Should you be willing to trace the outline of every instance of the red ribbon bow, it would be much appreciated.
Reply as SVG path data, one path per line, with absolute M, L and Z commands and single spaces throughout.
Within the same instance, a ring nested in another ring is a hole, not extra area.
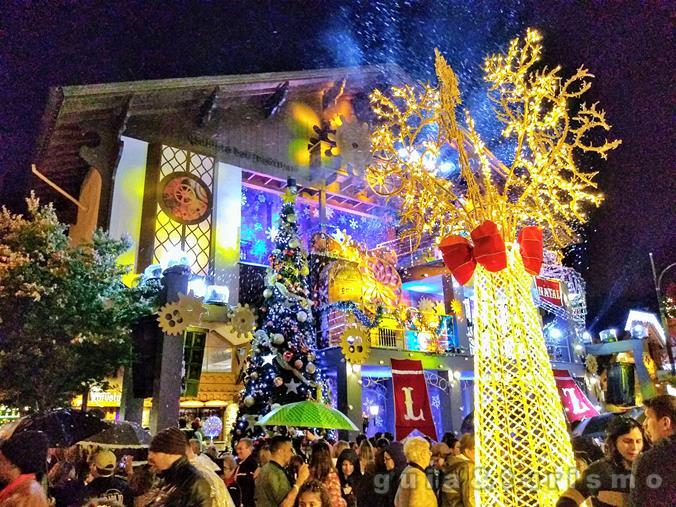
M 505 244 L 496 224 L 491 221 L 486 221 L 470 233 L 473 245 L 464 237 L 457 235 L 449 235 L 443 238 L 439 246 L 445 264 L 459 283 L 464 286 L 472 277 L 477 264 L 478 263 L 491 272 L 497 272 L 507 267 L 507 261 Z M 529 226 L 522 229 L 518 236 L 520 251 L 526 271 L 534 275 L 539 274 L 543 261 L 542 232 L 539 227 Z

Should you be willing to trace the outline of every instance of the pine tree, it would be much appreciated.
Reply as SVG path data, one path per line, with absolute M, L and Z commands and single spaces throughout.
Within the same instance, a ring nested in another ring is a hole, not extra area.
M 234 433 L 235 440 L 245 436 L 254 437 L 263 434 L 263 429 L 255 424 L 256 420 L 278 405 L 300 401 L 315 397 L 319 374 L 316 364 L 316 346 L 309 287 L 307 279 L 309 272 L 307 254 L 301 244 L 295 210 L 297 191 L 294 180 L 289 180 L 289 186 L 282 196 L 283 204 L 280 214 L 274 248 L 269 256 L 270 264 L 265 276 L 264 305 L 261 311 L 264 317 L 264 323 L 254 335 L 249 363 L 245 370 L 244 388 L 241 393 L 238 418 Z

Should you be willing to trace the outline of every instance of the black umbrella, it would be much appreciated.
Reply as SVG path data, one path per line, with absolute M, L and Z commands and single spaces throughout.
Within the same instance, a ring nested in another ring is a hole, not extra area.
M 130 449 L 145 448 L 149 447 L 152 437 L 150 433 L 142 428 L 139 424 L 126 421 L 109 421 L 107 428 L 96 434 L 88 437 L 79 442 L 80 445 L 96 445 L 104 448 L 117 449 Z
M 622 413 L 606 413 L 583 420 L 577 425 L 573 431 L 573 436 L 584 436 L 600 438 L 604 438 L 606 430 L 611 421 L 618 416 L 622 415 L 636 419 L 640 424 L 644 418 L 643 407 L 634 407 Z
M 16 423 L 13 434 L 17 434 L 24 431 L 41 431 L 48 437 L 50 447 L 69 447 L 80 441 L 97 433 L 108 427 L 108 424 L 92 413 L 68 408 L 70 409 L 57 409 L 25 416 Z

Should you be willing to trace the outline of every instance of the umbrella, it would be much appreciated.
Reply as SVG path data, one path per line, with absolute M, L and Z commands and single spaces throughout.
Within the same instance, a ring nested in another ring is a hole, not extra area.
M 263 426 L 289 426 L 309 428 L 323 428 L 354 431 L 360 431 L 349 418 L 341 412 L 326 405 L 312 400 L 307 400 L 281 406 L 271 411 L 260 419 L 256 424 Z
M 634 407 L 622 413 L 606 413 L 591 417 L 583 420 L 577 425 L 573 431 L 574 436 L 604 437 L 606 429 L 610 422 L 617 416 L 622 415 L 636 419 L 638 422 L 642 422 L 644 415 L 642 407 Z
M 50 447 L 69 447 L 82 440 L 107 428 L 107 423 L 94 414 L 68 408 L 69 409 L 57 409 L 28 415 L 3 427 L 0 433 L 4 439 L 24 431 L 41 431 L 48 437 Z
M 79 442 L 80 445 L 97 445 L 104 448 L 119 449 L 124 448 L 128 449 L 143 448 L 149 447 L 152 437 L 150 433 L 142 428 L 139 424 L 127 421 L 110 421 L 107 428 Z

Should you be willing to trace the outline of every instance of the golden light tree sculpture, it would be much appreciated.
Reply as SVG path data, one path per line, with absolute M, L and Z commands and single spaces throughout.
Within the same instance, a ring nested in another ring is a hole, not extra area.
M 560 68 L 538 68 L 542 49 L 540 33 L 529 28 L 524 38 L 513 39 L 505 53 L 488 56 L 483 66 L 491 100 L 495 103 L 497 119 L 503 124 L 502 135 L 513 140 L 515 151 L 509 166 L 496 161 L 480 137 L 468 111 L 462 128 L 456 117 L 461 100 L 455 73 L 437 50 L 435 63 L 438 85 L 405 86 L 392 89 L 389 95 L 375 89 L 371 96 L 371 106 L 380 120 L 372 135 L 373 162 L 365 172 L 373 191 L 398 201 L 402 220 L 411 226 L 403 232 L 417 246 L 422 238 L 436 237 L 445 262 L 462 285 L 473 277 L 477 314 L 475 325 L 475 415 L 477 484 L 476 505 L 496 507 L 554 506 L 559 495 L 575 476 L 575 466 L 562 406 L 558 395 L 542 332 L 541 321 L 531 295 L 533 276 L 541 268 L 543 239 L 549 249 L 560 249 L 575 241 L 574 223 L 586 221 L 585 206 L 601 204 L 602 198 L 594 181 L 596 173 L 582 169 L 575 158 L 581 153 L 595 153 L 604 158 L 620 141 L 590 141 L 590 132 L 611 129 L 598 105 L 582 105 L 574 112 L 568 110 L 589 88 L 591 74 L 581 66 L 569 80 L 560 77 Z M 458 174 L 445 177 L 439 169 L 450 152 L 457 154 Z

